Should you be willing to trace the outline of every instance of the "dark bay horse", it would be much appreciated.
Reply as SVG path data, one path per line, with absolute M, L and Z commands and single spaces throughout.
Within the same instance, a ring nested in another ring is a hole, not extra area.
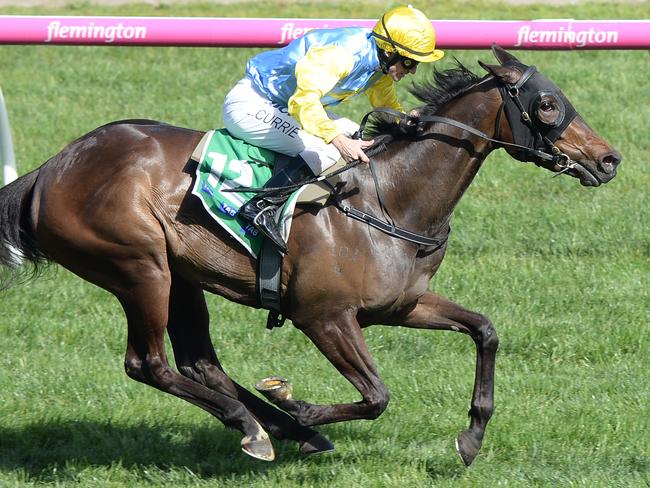
M 476 344 L 477 357 L 469 427 L 457 436 L 457 450 L 467 466 L 478 454 L 493 407 L 494 372 L 498 338 L 490 320 L 428 290 L 429 282 L 443 260 L 447 245 L 428 246 L 397 239 L 345 216 L 332 204 L 317 211 L 304 206 L 295 218 L 282 271 L 283 311 L 361 394 L 361 401 L 329 405 L 312 404 L 289 397 L 274 398 L 275 406 L 244 389 L 224 373 L 211 342 L 204 291 L 215 293 L 245 306 L 259 307 L 256 296 L 256 262 L 207 216 L 198 199 L 190 195 L 194 165 L 188 159 L 203 133 L 150 121 L 124 121 L 101 126 L 77 140 L 32 172 L 0 190 L 0 263 L 15 268 L 17 255 L 36 264 L 52 261 L 115 295 L 124 309 L 129 324 L 125 366 L 127 376 L 184 399 L 208 411 L 227 426 L 241 431 L 243 451 L 259 459 L 272 460 L 275 456 L 269 437 L 298 441 L 302 455 L 332 450 L 331 443 L 309 427 L 332 422 L 379 417 L 389 402 L 389 392 L 379 376 L 361 330 L 372 324 L 455 331 L 469 335 Z M 500 64 L 481 64 L 488 72 L 482 79 L 460 67 L 436 75 L 437 85 L 423 84 L 414 90 L 425 103 L 411 133 L 399 136 L 372 160 L 385 205 L 398 226 L 427 237 L 445 236 L 455 207 L 491 150 L 502 147 L 517 159 L 532 161 L 549 170 L 575 176 L 585 186 L 597 186 L 614 178 L 621 156 L 583 121 L 557 87 L 532 68 L 496 46 L 492 48 Z M 345 202 L 372 215 L 382 215 L 369 165 L 360 165 L 344 175 L 339 195 Z M 170 335 L 178 371 L 170 367 L 164 347 L 164 331 Z

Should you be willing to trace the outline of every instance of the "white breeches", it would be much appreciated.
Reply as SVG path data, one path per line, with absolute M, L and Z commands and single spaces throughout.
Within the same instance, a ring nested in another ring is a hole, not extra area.
M 300 124 L 288 114 L 287 107 L 275 104 L 258 91 L 249 78 L 245 77 L 237 83 L 225 98 L 222 113 L 225 126 L 232 135 L 251 144 L 291 156 L 301 156 L 316 176 L 339 161 L 340 152 L 331 144 L 327 144 L 324 140 L 301 129 Z M 350 120 L 327 113 L 343 134 L 350 136 L 359 129 L 359 125 Z

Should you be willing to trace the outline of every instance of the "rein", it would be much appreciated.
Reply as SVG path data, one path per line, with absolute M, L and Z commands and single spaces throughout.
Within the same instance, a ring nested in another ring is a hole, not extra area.
M 359 130 L 355 133 L 354 138 L 361 138 L 370 116 L 375 113 L 383 113 L 397 118 L 400 122 L 404 121 L 419 124 L 428 122 L 441 123 L 459 128 L 491 143 L 495 144 L 499 147 L 509 147 L 515 149 L 535 158 L 553 163 L 562 168 L 555 176 L 562 174 L 575 166 L 576 162 L 571 160 L 567 155 L 561 152 L 549 138 L 540 134 L 539 130 L 535 128 L 531 118 L 519 98 L 520 90 L 537 71 L 536 66 L 528 66 L 524 71 L 517 83 L 513 85 L 508 84 L 498 87 L 503 99 L 498 111 L 496 128 L 497 136 L 491 137 L 483 132 L 459 121 L 445 117 L 433 115 L 423 116 L 410 116 L 396 110 L 388 108 L 378 108 L 366 113 L 362 119 Z M 502 115 L 509 100 L 513 102 L 521 114 L 521 119 L 532 135 L 542 140 L 550 152 L 521 144 L 507 142 L 497 138 Z M 494 76 L 488 76 L 468 89 L 468 91 L 494 78 Z M 534 160 L 535 164 L 540 165 Z
M 496 127 L 497 135 L 492 137 L 479 130 L 459 121 L 442 116 L 430 115 L 413 117 L 389 108 L 377 108 L 365 114 L 361 121 L 359 128 L 352 138 L 361 139 L 371 114 L 382 113 L 395 117 L 399 123 L 415 123 L 417 128 L 422 123 L 441 123 L 455 127 L 474 135 L 499 147 L 510 147 L 538 159 L 558 165 L 561 169 L 555 176 L 562 174 L 575 167 L 577 163 L 560 151 L 548 137 L 542 136 L 534 126 L 530 117 L 519 98 L 519 90 L 538 70 L 533 66 L 529 66 L 524 72 L 515 85 L 506 84 L 498 88 L 503 100 L 498 110 Z M 433 238 L 418 234 L 396 226 L 386 207 L 375 170 L 371 160 L 369 167 L 375 186 L 378 201 L 385 221 L 340 201 L 335 194 L 335 204 L 346 216 L 362 222 L 391 236 L 422 246 L 433 246 L 434 250 L 440 247 L 447 241 L 450 231 L 448 222 L 445 233 L 441 237 Z M 503 141 L 497 138 L 501 118 L 508 100 L 506 94 L 521 112 L 521 119 L 532 134 L 542 140 L 550 152 L 525 145 Z M 329 184 L 326 179 L 344 172 L 360 164 L 361 160 L 356 160 L 333 172 L 301 183 L 275 188 L 247 188 L 223 190 L 234 192 L 253 192 L 276 195 L 291 191 L 304 185 L 321 182 Z M 474 85 L 471 89 L 494 78 L 494 76 L 489 76 Z M 535 164 L 540 165 L 534 160 Z
M 361 138 L 369 117 L 375 113 L 383 113 L 397 117 L 401 120 L 413 120 L 419 122 L 436 122 L 445 124 L 459 128 L 492 143 L 496 144 L 501 147 L 510 147 L 525 151 L 541 159 L 556 162 L 567 155 L 550 154 L 546 152 L 518 144 L 508 142 L 491 137 L 481 131 L 463 123 L 446 117 L 438 116 L 418 116 L 414 118 L 396 110 L 385 108 L 377 108 L 367 113 L 363 118 L 359 129 L 354 138 Z M 502 112 L 504 104 L 502 104 L 499 113 L 499 117 Z
M 322 182 L 330 186 L 335 196 L 334 201 L 337 208 L 350 218 L 363 222 L 391 236 L 422 246 L 438 248 L 447 241 L 450 230 L 449 224 L 442 238 L 433 238 L 415 233 L 403 228 L 396 226 L 386 207 L 374 167 L 371 162 L 369 166 L 374 182 L 380 207 L 385 217 L 385 221 L 356 208 L 343 203 L 337 198 L 334 189 L 327 179 L 351 169 L 361 164 L 361 160 L 355 160 L 338 169 L 326 175 L 322 175 L 300 183 L 274 188 L 249 188 L 251 187 L 226 189 L 222 191 L 231 193 L 252 192 L 267 195 L 271 198 L 286 193 L 290 193 L 294 190 L 305 185 Z
M 375 113 L 381 113 L 396 117 L 398 123 L 411 122 L 418 124 L 430 122 L 449 125 L 470 133 L 499 147 L 508 147 L 521 151 L 530 156 L 554 163 L 562 168 L 555 176 L 565 173 L 576 165 L 568 156 L 560 151 L 548 137 L 540 135 L 539 131 L 535 128 L 530 117 L 519 98 L 519 90 L 537 71 L 536 67 L 531 66 L 526 68 L 517 83 L 513 85 L 507 84 L 499 89 L 502 96 L 502 102 L 498 110 L 496 127 L 497 135 L 502 115 L 509 96 L 521 113 L 521 119 L 534 136 L 539 137 L 550 150 L 550 152 L 519 144 L 507 142 L 491 136 L 475 128 L 456 120 L 441 116 L 432 115 L 412 117 L 393 109 L 387 108 L 378 108 L 366 113 L 362 119 L 358 130 L 352 137 L 358 139 L 362 137 L 370 116 Z M 394 222 L 387 210 L 373 165 L 371 160 L 369 165 L 376 189 L 379 204 L 386 221 L 381 220 L 371 215 L 344 204 L 337 199 L 336 204 L 347 216 L 366 223 L 394 237 L 400 238 L 420 245 L 440 247 L 448 238 L 450 230 L 449 225 L 444 236 L 440 238 L 431 238 L 411 232 L 395 226 Z M 495 78 L 494 76 L 489 76 L 471 87 L 470 89 Z

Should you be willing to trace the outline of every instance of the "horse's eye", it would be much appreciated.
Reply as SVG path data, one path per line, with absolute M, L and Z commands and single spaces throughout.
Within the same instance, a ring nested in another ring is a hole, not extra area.
M 553 105 L 549 102 L 547 101 L 543 101 L 540 105 L 540 109 L 543 111 L 547 112 L 553 110 Z
M 537 120 L 544 125 L 552 126 L 556 126 L 560 124 L 564 116 L 564 107 L 562 103 L 555 94 L 549 93 L 541 93 L 538 97 L 534 106 Z

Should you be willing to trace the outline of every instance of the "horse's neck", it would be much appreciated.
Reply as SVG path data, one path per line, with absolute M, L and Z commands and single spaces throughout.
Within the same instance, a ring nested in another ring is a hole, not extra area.
M 386 170 L 393 173 L 392 181 L 400 183 L 392 184 L 387 206 L 399 209 L 399 216 L 395 215 L 395 219 L 401 225 L 418 232 L 430 234 L 443 231 L 456 205 L 474 178 L 491 149 L 487 142 L 476 136 L 467 137 L 462 129 L 438 123 L 420 139 L 409 144 L 390 161 L 386 161 Z M 495 89 L 488 92 L 469 93 L 455 100 L 437 114 L 469 125 L 490 135 L 494 135 L 494 125 L 499 104 L 500 96 Z

